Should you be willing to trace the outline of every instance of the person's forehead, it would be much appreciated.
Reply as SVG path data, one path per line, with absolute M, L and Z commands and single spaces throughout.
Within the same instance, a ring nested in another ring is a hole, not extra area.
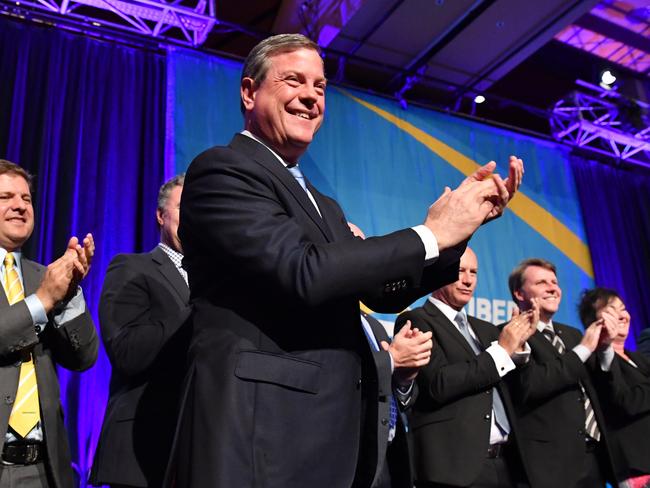
M 535 280 L 543 278 L 557 279 L 556 274 L 552 270 L 539 266 L 535 265 L 531 265 L 526 268 L 523 274 L 524 283 L 527 280 Z
M 0 191 L 9 191 L 17 193 L 26 194 L 31 194 L 27 180 L 22 176 L 17 174 L 11 173 L 5 173 L 0 175 Z
M 269 55 L 268 60 L 270 67 L 285 69 L 289 69 L 298 68 L 305 65 L 299 61 L 306 60 L 318 66 L 320 72 L 324 72 L 324 65 L 322 59 L 316 50 L 302 47 L 296 49 L 280 50 Z

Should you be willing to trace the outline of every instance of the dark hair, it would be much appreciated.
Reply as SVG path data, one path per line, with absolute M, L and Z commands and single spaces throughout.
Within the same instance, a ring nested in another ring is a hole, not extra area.
M 5 174 L 12 174 L 21 177 L 25 179 L 28 185 L 30 192 L 33 192 L 32 183 L 33 178 L 31 174 L 27 172 L 24 168 L 14 163 L 4 159 L 0 159 L 0 175 Z
M 554 264 L 549 261 L 542 258 L 530 258 L 524 260 L 516 266 L 510 274 L 508 281 L 509 289 L 512 297 L 515 302 L 518 302 L 515 296 L 514 292 L 522 288 L 524 279 L 523 277 L 524 273 L 528 267 L 535 266 L 541 267 L 551 271 L 556 274 L 556 268 Z
M 240 81 L 246 78 L 251 78 L 257 83 L 261 83 L 265 78 L 270 66 L 270 58 L 279 53 L 295 51 L 301 49 L 314 49 L 320 56 L 321 52 L 320 47 L 312 40 L 301 34 L 281 34 L 266 38 L 257 44 L 249 53 L 244 62 Z M 240 106 L 242 113 L 246 112 L 242 101 L 240 101 Z
M 586 328 L 596 320 L 598 311 L 607 306 L 613 298 L 617 298 L 621 299 L 620 295 L 612 289 L 598 287 L 593 289 L 583 291 L 578 307 L 580 319 L 584 327 Z

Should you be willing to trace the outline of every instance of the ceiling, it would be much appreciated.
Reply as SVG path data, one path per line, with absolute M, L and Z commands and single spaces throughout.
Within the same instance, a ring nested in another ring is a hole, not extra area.
M 548 110 L 556 101 L 574 88 L 576 78 L 596 83 L 602 68 L 613 69 L 619 78 L 617 90 L 629 97 L 648 102 L 650 97 L 650 0 L 199 0 L 0 0 L 0 13 L 29 18 L 45 17 L 48 23 L 63 26 L 68 22 L 85 23 L 85 33 L 94 28 L 98 35 L 110 30 L 132 36 L 193 45 L 199 49 L 240 57 L 245 56 L 252 46 L 269 33 L 302 32 L 317 40 L 324 48 L 327 77 L 332 81 L 397 98 L 405 108 L 415 103 L 467 114 L 542 133 L 549 133 Z M 473 101 L 476 94 L 483 94 L 487 101 L 479 105 Z

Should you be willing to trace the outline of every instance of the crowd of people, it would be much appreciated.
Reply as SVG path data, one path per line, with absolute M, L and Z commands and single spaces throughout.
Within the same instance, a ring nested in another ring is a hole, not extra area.
M 271 36 L 254 47 L 244 63 L 240 91 L 244 128 L 226 147 L 214 147 L 197 156 L 186 173 L 167 181 L 159 191 L 156 216 L 161 242 L 149 253 L 115 255 L 106 273 L 99 306 L 99 330 L 112 367 L 109 398 L 89 482 L 113 487 L 260 488 L 604 487 L 607 481 L 626 487 L 646 486 L 650 479 L 650 359 L 624 348 L 631 320 L 622 299 L 615 291 L 599 288 L 584 293 L 579 309 L 585 332 L 553 320 L 563 297 L 554 264 L 540 258 L 526 259 L 513 270 L 507 283 L 518 308 L 508 323 L 496 326 L 465 314 L 478 280 L 478 258 L 467 242 L 480 227 L 501 216 L 523 180 L 523 161 L 511 156 L 507 179 L 496 174 L 494 161 L 480 167 L 455 189 L 448 188 L 424 211 L 424 223 L 383 236 L 366 238 L 359 228 L 348 222 L 336 201 L 320 193 L 303 175 L 298 164 L 324 119 L 326 82 L 319 46 L 300 34 Z M 95 364 L 99 341 L 79 284 L 87 274 L 96 248 L 91 234 L 70 240 L 63 256 L 45 267 L 28 260 L 20 251 L 35 227 L 30 175 L 18 165 L 0 159 L 0 270 L 5 294 L 0 294 L 0 384 L 3 389 L 0 422 L 6 425 L 0 467 L 0 488 L 74 487 L 55 366 L 81 371 Z M 392 338 L 367 310 L 400 313 Z M 402 312 L 417 299 L 427 296 L 424 306 Z

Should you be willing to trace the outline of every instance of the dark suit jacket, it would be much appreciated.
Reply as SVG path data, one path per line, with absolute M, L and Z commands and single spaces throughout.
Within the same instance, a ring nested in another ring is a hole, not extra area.
M 637 339 L 637 351 L 643 354 L 647 357 L 650 357 L 650 329 L 646 328 L 641 331 Z
M 360 447 L 373 444 L 375 428 L 362 428 L 362 424 L 376 426 L 376 408 L 362 409 L 362 393 L 376 389 L 376 371 L 359 319 L 359 299 L 376 311 L 397 311 L 434 288 L 457 279 L 458 259 L 465 246 L 443 253 L 433 266 L 424 267 L 424 246 L 414 230 L 406 229 L 380 238 L 354 239 L 338 204 L 306 182 L 322 213 L 322 219 L 299 184 L 267 148 L 244 135 L 236 135 L 228 147 L 215 147 L 196 157 L 187 172 L 182 199 L 179 235 L 183 243 L 193 304 L 195 308 L 187 385 L 169 479 L 179 488 L 258 487 L 350 487 L 357 472 L 357 486 L 369 486 L 377 467 L 376 450 Z
M 532 350 L 530 362 L 507 376 L 519 418 L 520 438 L 528 463 L 530 480 L 533 486 L 553 488 L 560 486 L 569 488 L 574 487 L 583 468 L 586 454 L 585 445 L 585 411 L 579 383 L 582 383 L 591 401 L 602 435 L 603 452 L 609 457 L 607 446 L 607 433 L 597 394 L 591 380 L 592 365 L 597 359 L 594 354 L 585 365 L 572 350 L 581 341 L 581 333 L 573 327 L 553 322 L 554 328 L 566 346 L 565 354 L 560 355 L 548 340 L 539 332 L 535 332 L 528 342 Z M 611 476 L 611 466 L 600 466 L 606 476 Z
M 103 341 L 112 366 L 109 400 L 91 474 L 92 484 L 120 484 L 143 487 L 157 487 L 161 486 L 175 427 L 182 379 L 184 374 L 189 336 L 189 289 L 176 267 L 159 246 L 144 254 L 120 254 L 113 259 L 105 277 L 100 303 L 99 315 Z
M 476 356 L 464 337 L 436 306 L 427 300 L 423 306 L 401 314 L 395 324 L 398 331 L 408 320 L 423 332 L 432 331 L 434 343 L 431 360 L 420 372 L 417 378 L 419 395 L 410 413 L 410 420 L 414 443 L 416 480 L 449 484 L 457 486 L 471 486 L 480 474 L 489 444 L 490 436 L 493 389 L 497 388 L 502 398 L 511 426 L 511 440 L 517 447 L 516 438 L 517 424 L 508 389 L 502 381 L 492 357 L 484 351 Z M 484 349 L 499 338 L 499 330 L 493 324 L 468 316 L 469 322 Z
M 74 486 L 68 442 L 59 395 L 59 385 L 56 370 L 57 365 L 75 371 L 82 371 L 91 367 L 97 358 L 98 342 L 93 321 L 87 309 L 83 314 L 57 328 L 51 320 L 40 335 L 36 334 L 30 313 L 24 300 L 9 307 L 4 290 L 0 290 L 0 396 L 3 400 L 0 404 L 0 424 L 3 429 L 1 433 L 0 448 L 4 445 L 6 429 L 18 386 L 21 358 L 24 353 L 31 350 L 34 357 L 41 413 L 41 425 L 43 430 L 47 455 L 47 463 L 50 467 L 55 488 L 70 488 Z M 25 296 L 32 294 L 39 287 L 46 267 L 23 258 L 21 262 Z
M 599 395 L 609 433 L 611 448 L 617 470 L 616 477 L 618 481 L 640 474 L 650 474 L 650 359 L 637 352 L 626 351 L 626 353 L 639 368 L 634 367 L 617 355 L 609 372 L 599 371 L 596 377 Z
M 413 484 L 409 453 L 410 447 L 407 440 L 407 435 L 405 411 L 415 400 L 417 387 L 415 386 L 409 396 L 397 401 L 400 412 L 397 422 L 395 436 L 389 446 L 388 443 L 390 408 L 390 399 L 394 391 L 394 387 L 392 379 L 392 368 L 390 354 L 381 348 L 381 341 L 391 342 L 385 329 L 381 323 L 373 317 L 364 313 L 380 348 L 379 351 L 371 351 L 377 371 L 378 386 L 377 393 L 377 421 L 376 446 L 378 463 L 372 486 L 375 486 L 382 469 L 382 460 L 387 461 L 391 477 L 391 488 L 411 488 Z

